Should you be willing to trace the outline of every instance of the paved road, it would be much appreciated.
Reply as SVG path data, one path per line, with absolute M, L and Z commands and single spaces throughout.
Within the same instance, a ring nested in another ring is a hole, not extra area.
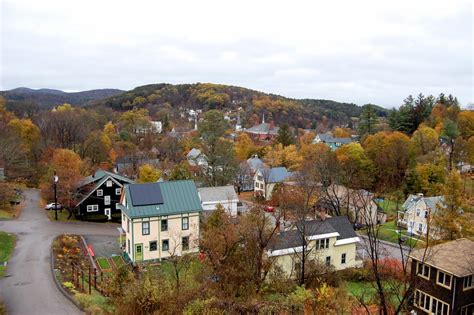
M 19 219 L 8 221 L 0 221 L 0 230 L 16 234 L 17 242 L 7 270 L 7 276 L 0 280 L 0 295 L 6 304 L 7 312 L 12 315 L 19 314 L 49 314 L 53 315 L 60 314 L 82 314 L 73 304 L 60 293 L 55 284 L 51 273 L 50 264 L 51 259 L 50 250 L 52 242 L 56 235 L 64 233 L 104 236 L 118 236 L 116 226 L 81 222 L 50 222 L 46 216 L 44 210 L 39 207 L 39 200 L 40 196 L 38 190 L 29 189 L 25 191 L 25 206 Z
M 379 244 L 379 257 L 382 258 L 388 257 L 395 258 L 402 261 L 402 254 L 398 245 L 390 242 L 380 241 Z M 367 237 L 359 234 L 358 235 L 361 240 L 360 244 L 358 247 L 358 255 L 364 259 L 369 257 L 367 253 L 368 246 L 367 244 L 368 240 Z M 405 260 L 409 251 L 409 248 L 403 245 L 403 256 Z

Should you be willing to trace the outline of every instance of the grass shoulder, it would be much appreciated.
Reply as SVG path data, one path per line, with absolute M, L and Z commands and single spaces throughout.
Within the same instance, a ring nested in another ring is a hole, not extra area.
M 4 277 L 6 272 L 6 268 L 7 268 L 4 263 L 8 261 L 13 251 L 15 244 L 16 236 L 13 234 L 8 233 L 0 231 L 0 278 Z

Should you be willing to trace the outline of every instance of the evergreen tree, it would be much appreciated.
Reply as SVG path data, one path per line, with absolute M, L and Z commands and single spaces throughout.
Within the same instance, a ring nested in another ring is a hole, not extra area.
M 288 124 L 284 123 L 286 124 L 281 125 L 283 126 L 279 129 L 278 133 L 277 142 L 282 144 L 283 146 L 287 146 L 293 144 L 294 144 L 294 137 L 292 132 Z
M 376 130 L 376 126 L 378 118 L 374 109 L 373 105 L 369 104 L 365 105 L 360 117 L 359 128 L 359 134 L 361 137 L 368 134 L 373 134 Z

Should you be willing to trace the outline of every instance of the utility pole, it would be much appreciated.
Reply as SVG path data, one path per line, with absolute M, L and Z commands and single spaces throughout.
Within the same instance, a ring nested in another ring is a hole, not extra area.
M 56 222 L 58 220 L 57 211 L 57 184 L 59 180 L 59 178 L 56 174 L 56 171 L 54 171 L 53 179 L 54 191 L 54 202 L 55 218 Z

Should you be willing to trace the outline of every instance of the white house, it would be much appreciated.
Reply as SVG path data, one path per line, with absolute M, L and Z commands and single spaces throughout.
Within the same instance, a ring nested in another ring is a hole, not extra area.
M 196 148 L 192 148 L 188 153 L 186 157 L 190 166 L 197 166 L 207 168 L 208 164 L 206 155 L 202 154 L 200 150 Z
M 203 211 L 211 211 L 216 210 L 218 204 L 222 205 L 227 212 L 231 215 L 236 216 L 237 214 L 237 205 L 239 201 L 238 197 L 235 191 L 233 186 L 227 185 L 229 186 L 207 187 L 198 188 L 199 193 L 202 205 Z
M 274 188 L 277 183 L 282 183 L 289 180 L 293 174 L 284 167 L 278 167 L 269 169 L 263 168 L 257 170 L 254 176 L 254 196 L 261 196 L 268 200 L 271 198 L 272 194 Z

